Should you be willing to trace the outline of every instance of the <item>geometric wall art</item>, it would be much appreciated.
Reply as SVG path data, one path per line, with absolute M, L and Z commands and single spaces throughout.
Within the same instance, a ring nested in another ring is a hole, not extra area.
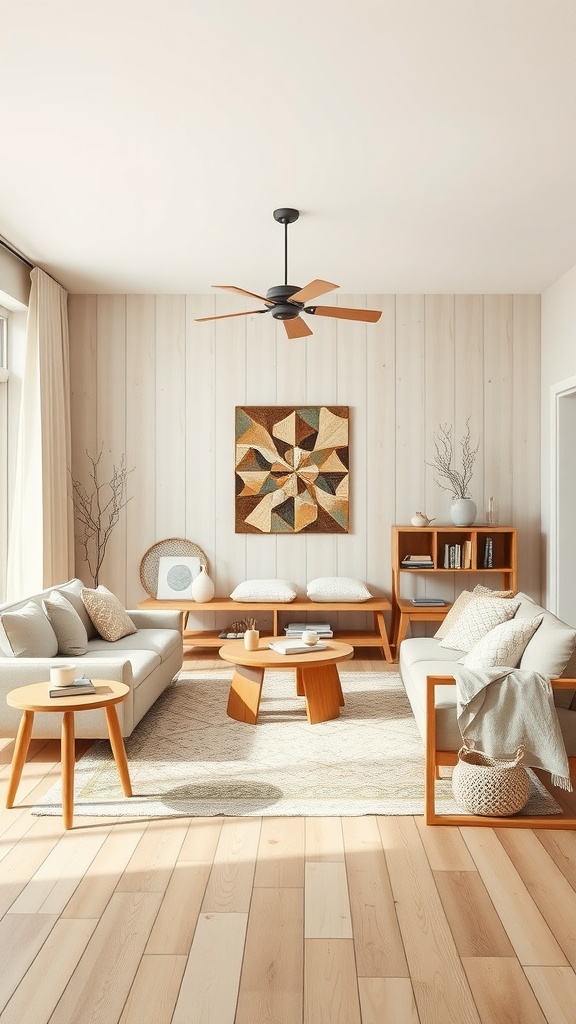
M 235 427 L 235 533 L 288 534 L 313 533 L 347 533 L 349 529 L 349 406 L 236 406 Z

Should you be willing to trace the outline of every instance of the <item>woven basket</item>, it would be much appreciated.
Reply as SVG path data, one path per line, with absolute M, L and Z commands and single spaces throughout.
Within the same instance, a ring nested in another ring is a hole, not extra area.
M 456 801 L 463 809 L 472 814 L 490 816 L 508 816 L 519 812 L 527 803 L 530 787 L 530 781 L 526 769 L 520 764 L 524 754 L 524 746 L 519 746 L 514 760 L 508 761 L 491 758 L 480 751 L 462 747 L 458 754 L 458 761 L 453 771 L 452 786 Z

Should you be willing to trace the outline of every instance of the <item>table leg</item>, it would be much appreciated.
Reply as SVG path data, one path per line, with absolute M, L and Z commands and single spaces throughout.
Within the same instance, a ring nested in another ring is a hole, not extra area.
M 316 724 L 339 717 L 340 707 L 344 702 L 338 671 L 336 665 L 306 667 L 299 670 L 301 677 L 306 699 L 306 710 L 309 724 Z
M 230 688 L 227 709 L 228 716 L 236 720 L 253 725 L 257 723 L 264 673 L 264 669 L 259 667 L 243 666 L 236 665 Z
M 74 774 L 75 754 L 74 711 L 65 711 L 63 715 L 61 738 L 61 758 L 62 792 L 63 821 L 65 829 L 70 829 L 73 823 L 74 803 Z
M 11 771 L 6 799 L 6 808 L 12 808 L 26 759 L 30 743 L 34 719 L 34 711 L 24 711 L 19 725 L 11 767 Z
M 110 741 L 113 754 L 118 770 L 124 795 L 127 797 L 133 796 L 125 748 L 115 705 L 111 705 L 105 708 Z

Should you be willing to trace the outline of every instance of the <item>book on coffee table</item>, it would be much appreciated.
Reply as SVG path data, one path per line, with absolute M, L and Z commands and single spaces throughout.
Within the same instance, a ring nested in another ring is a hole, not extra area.
M 94 684 L 91 680 L 82 678 L 66 686 L 54 687 L 50 688 L 49 693 L 49 697 L 66 697 L 82 695 L 93 694 L 97 692 Z
M 320 642 L 313 645 L 308 645 L 299 640 L 281 640 L 279 641 L 273 641 L 268 644 L 269 648 L 278 653 L 288 655 L 302 653 L 310 653 L 319 650 L 326 649 L 327 645 Z

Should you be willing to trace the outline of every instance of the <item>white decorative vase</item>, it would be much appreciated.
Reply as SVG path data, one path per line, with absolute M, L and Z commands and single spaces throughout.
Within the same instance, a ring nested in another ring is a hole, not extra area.
M 450 518 L 453 525 L 464 527 L 470 526 L 474 523 L 477 513 L 477 508 L 475 502 L 469 498 L 459 498 L 454 501 L 450 507 Z
M 209 602 L 214 597 L 215 589 L 214 584 L 207 572 L 206 567 L 202 565 L 199 573 L 192 582 L 191 591 L 194 601 L 201 603 Z

